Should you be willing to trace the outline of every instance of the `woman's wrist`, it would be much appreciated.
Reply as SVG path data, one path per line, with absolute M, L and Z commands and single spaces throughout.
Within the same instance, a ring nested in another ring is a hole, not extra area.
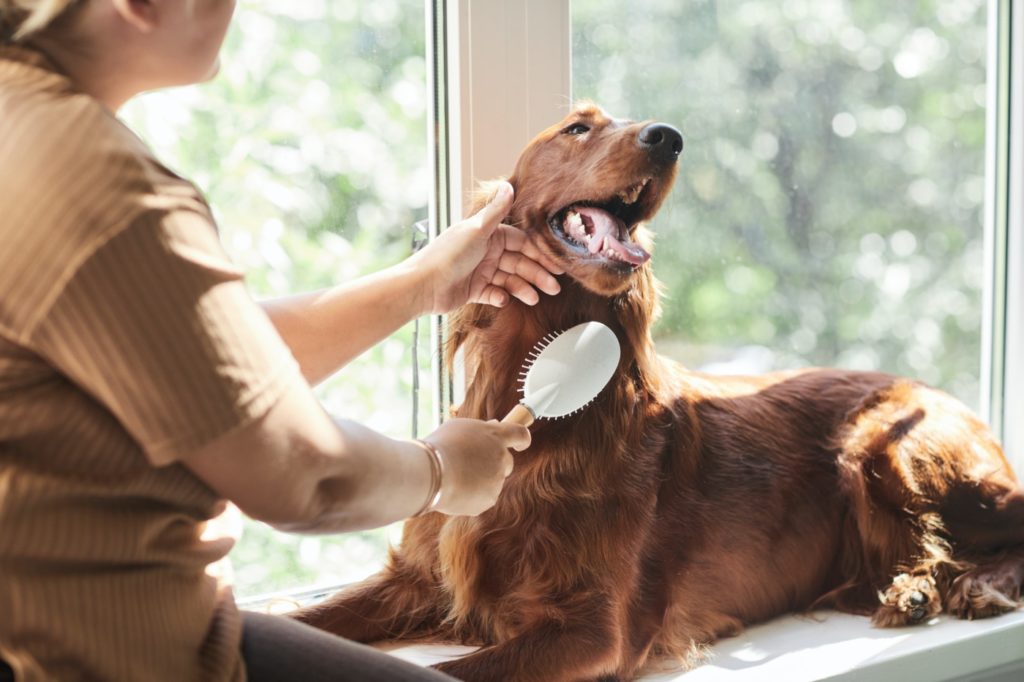
M 405 294 L 410 305 L 410 319 L 416 318 L 435 313 L 434 295 L 435 279 L 435 274 L 427 261 L 420 252 L 393 266 L 389 270 Z
M 417 439 L 416 441 L 426 453 L 430 467 L 430 488 L 424 504 L 414 516 L 421 516 L 435 510 L 441 498 L 445 470 L 444 463 L 444 458 L 439 449 L 433 444 L 425 440 Z

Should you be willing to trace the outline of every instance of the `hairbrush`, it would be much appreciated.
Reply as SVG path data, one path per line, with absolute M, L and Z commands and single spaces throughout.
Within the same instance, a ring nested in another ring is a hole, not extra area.
M 610 328 L 600 322 L 592 321 L 577 325 L 563 332 L 549 334 L 539 341 L 526 358 L 520 377 L 521 400 L 502 421 L 513 422 L 528 426 L 540 418 L 561 418 L 580 411 L 596 398 L 615 372 L 620 358 L 620 346 L 617 338 Z

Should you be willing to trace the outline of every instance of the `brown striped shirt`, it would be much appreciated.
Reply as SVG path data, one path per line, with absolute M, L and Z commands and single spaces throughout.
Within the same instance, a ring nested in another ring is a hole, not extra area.
M 269 320 L 247 294 L 241 275 L 221 249 L 209 208 L 195 187 L 158 163 L 143 143 L 95 100 L 79 92 L 43 55 L 25 48 L 0 45 L 0 657 L 14 668 L 20 681 L 55 680 L 244 680 L 239 650 L 240 622 L 230 591 L 205 574 L 205 566 L 227 554 L 232 540 L 200 538 L 206 524 L 224 505 L 210 489 L 177 462 L 184 455 L 265 413 L 291 381 L 300 380 L 297 366 Z

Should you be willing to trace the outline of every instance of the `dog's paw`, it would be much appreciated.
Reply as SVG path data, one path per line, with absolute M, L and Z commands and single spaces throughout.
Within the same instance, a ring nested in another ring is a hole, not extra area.
M 885 591 L 878 594 L 882 605 L 873 613 L 872 622 L 876 627 L 896 627 L 921 623 L 938 614 L 942 609 L 941 599 L 935 582 L 931 575 L 923 573 L 908 574 L 904 573 L 895 577 L 892 583 Z
M 994 616 L 1016 609 L 1020 604 L 1020 586 L 1014 576 L 1005 572 L 980 570 L 976 569 L 963 574 L 954 581 L 948 596 L 947 612 L 960 618 L 969 620 Z

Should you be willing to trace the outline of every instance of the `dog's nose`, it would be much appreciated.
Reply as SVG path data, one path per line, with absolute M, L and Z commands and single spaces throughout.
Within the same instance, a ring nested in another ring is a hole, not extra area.
M 677 159 L 683 148 L 683 139 L 681 133 L 675 128 L 663 123 L 654 123 L 646 126 L 640 131 L 637 140 L 640 147 L 646 149 L 654 160 L 661 162 L 672 162 Z

